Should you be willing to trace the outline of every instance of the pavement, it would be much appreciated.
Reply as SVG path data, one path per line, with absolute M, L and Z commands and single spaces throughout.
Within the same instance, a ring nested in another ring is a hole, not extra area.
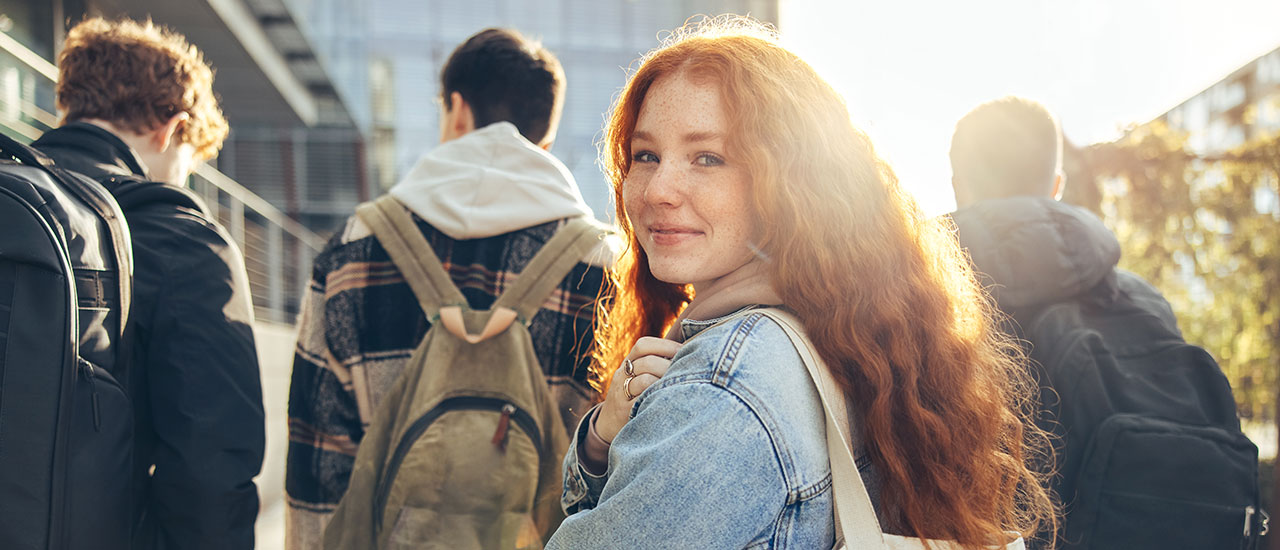
M 260 511 L 256 524 L 256 548 L 260 550 L 282 550 L 284 546 L 284 475 L 288 436 L 287 419 L 287 402 L 294 347 L 296 340 L 296 330 L 294 326 L 259 321 L 254 328 L 260 363 L 266 421 L 266 452 L 262 471 L 255 480 L 259 490 L 260 500 Z

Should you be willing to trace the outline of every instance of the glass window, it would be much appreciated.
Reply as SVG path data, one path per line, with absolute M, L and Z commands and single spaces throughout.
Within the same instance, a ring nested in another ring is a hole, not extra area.
M 53 2 L 47 0 L 33 2 L 25 0 L 0 0 L 0 30 L 47 60 L 52 60 L 54 56 L 54 30 L 56 25 Z

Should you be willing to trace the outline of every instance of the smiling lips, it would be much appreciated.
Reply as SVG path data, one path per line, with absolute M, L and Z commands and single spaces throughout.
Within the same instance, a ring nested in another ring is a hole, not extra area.
M 703 232 L 688 228 L 671 225 L 659 224 L 648 227 L 650 238 L 655 244 L 669 246 L 676 245 L 703 234 Z

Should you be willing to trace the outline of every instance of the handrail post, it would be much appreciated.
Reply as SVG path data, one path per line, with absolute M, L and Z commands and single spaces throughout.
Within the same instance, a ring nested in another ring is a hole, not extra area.
M 246 248 L 245 233 L 245 212 L 244 203 L 235 196 L 229 196 L 229 210 L 228 229 L 233 239 L 242 251 Z
M 286 264 L 284 260 L 283 231 L 281 225 L 269 225 L 267 249 L 268 255 L 268 267 L 267 271 L 268 283 L 267 295 L 269 309 L 276 318 L 271 320 L 279 322 L 288 322 L 283 318 L 285 292 L 284 285 L 284 272 Z
M 221 209 L 220 198 L 220 190 L 211 182 L 207 182 L 210 184 L 201 186 L 199 193 L 202 197 L 209 211 L 210 217 L 214 220 L 220 220 Z

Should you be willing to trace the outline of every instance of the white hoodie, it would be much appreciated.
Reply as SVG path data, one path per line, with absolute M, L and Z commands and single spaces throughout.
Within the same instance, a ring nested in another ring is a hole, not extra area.
M 421 218 L 453 239 L 462 240 L 489 237 L 564 218 L 593 215 L 570 172 L 557 158 L 525 139 L 509 121 L 489 125 L 437 146 L 422 156 L 404 178 L 389 193 Z

